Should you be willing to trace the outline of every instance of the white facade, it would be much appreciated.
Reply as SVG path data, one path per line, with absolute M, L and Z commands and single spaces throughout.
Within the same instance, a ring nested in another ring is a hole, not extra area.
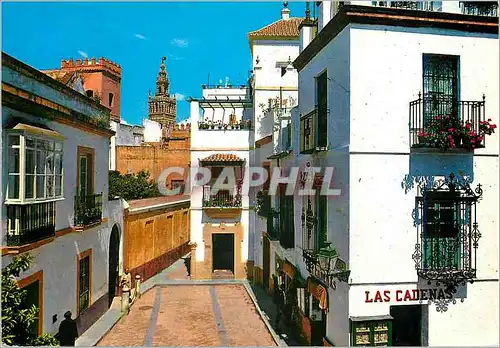
M 7 139 L 14 124 L 33 125 L 25 128 L 24 139 L 31 138 L 51 141 L 55 139 L 62 143 L 62 191 L 53 198 L 47 198 L 30 203 L 20 192 L 26 208 L 51 202 L 55 202 L 55 218 L 51 233 L 33 241 L 29 235 L 33 230 L 20 231 L 15 225 L 23 223 L 23 218 L 18 219 L 8 212 L 8 207 L 19 206 L 19 200 L 10 199 L 11 195 L 6 193 L 15 186 L 7 186 L 13 156 L 9 156 L 10 145 L 2 146 L 2 199 L 2 231 L 3 265 L 8 264 L 17 250 L 22 253 L 27 251 L 35 258 L 31 268 L 19 276 L 20 281 L 36 274 L 41 288 L 39 301 L 41 317 L 40 332 L 56 334 L 66 311 L 70 310 L 77 319 L 80 330 L 88 328 L 108 308 L 110 244 L 112 230 L 118 239 L 114 242 L 117 271 L 122 268 L 122 262 L 123 200 L 108 201 L 108 159 L 111 132 L 90 132 L 84 122 L 67 124 L 24 112 L 19 110 L 17 105 L 2 104 L 2 138 Z M 77 97 L 66 89 L 57 89 L 44 80 L 43 74 L 9 57 L 7 61 L 3 60 L 2 75 L 2 82 L 36 96 L 92 117 L 95 112 L 100 112 L 102 108 L 84 96 Z M 79 147 L 84 147 L 93 154 L 87 158 L 92 164 L 93 190 L 89 189 L 89 193 L 102 194 L 102 216 L 92 225 L 76 225 L 75 199 L 78 185 L 78 174 Z M 77 307 L 78 293 L 79 256 L 90 255 L 90 290 L 88 308 L 80 312 Z M 21 175 L 28 161 L 23 165 L 28 149 L 20 148 Z M 21 235 L 30 240 L 6 244 L 12 237 Z M 46 130 L 40 133 L 40 129 L 50 129 L 51 133 Z M 24 176 L 21 183 L 29 177 Z
M 418 189 L 408 181 L 428 176 L 436 180 L 453 173 L 470 177 L 472 189 L 480 183 L 484 191 L 482 199 L 477 205 L 477 220 L 480 232 L 475 283 L 457 288 L 456 303 L 447 303 L 443 312 L 440 303 L 427 304 L 425 299 L 422 304 L 421 344 L 435 346 L 499 345 L 498 283 L 499 231 L 498 211 L 499 199 L 498 187 L 499 165 L 498 133 L 486 137 L 486 146 L 471 153 L 416 152 L 410 149 L 408 116 L 410 102 L 416 100 L 423 87 L 423 54 L 453 55 L 459 57 L 459 101 L 481 101 L 483 93 L 486 98 L 486 118 L 499 123 L 498 83 L 499 61 L 498 35 L 473 33 L 433 28 L 414 28 L 395 26 L 349 24 L 314 56 L 299 73 L 299 113 L 305 115 L 316 108 L 315 78 L 327 70 L 328 151 L 310 155 L 299 155 L 294 164 L 302 167 L 308 161 L 314 166 L 334 166 L 333 187 L 341 190 L 341 196 L 328 197 L 328 240 L 346 262 L 350 271 L 349 285 L 337 281 L 336 290 L 328 288 L 329 302 L 326 324 L 326 337 L 336 345 L 353 345 L 349 325 L 349 318 L 391 315 L 391 306 L 419 304 L 418 300 L 403 300 L 407 290 L 437 287 L 419 278 L 412 257 L 417 243 L 418 229 L 414 224 L 413 212 Z M 302 199 L 295 199 L 296 218 L 294 226 L 301 226 Z M 443 2 L 443 11 L 457 13 L 458 2 Z M 376 291 L 388 291 L 389 299 L 383 298 L 379 303 L 373 302 Z M 308 274 L 304 262 L 298 257 L 298 266 L 303 276 Z M 299 118 L 294 116 L 294 134 L 300 133 Z M 294 150 L 299 151 L 298 138 L 294 137 Z M 296 237 L 300 244 L 302 234 L 297 231 Z
M 285 38 L 281 39 L 277 38 L 267 39 L 259 38 L 251 41 L 251 48 L 253 67 L 252 85 L 253 89 L 253 110 L 255 129 L 255 144 L 267 137 L 272 137 L 270 142 L 264 141 L 251 152 L 251 162 L 256 167 L 261 167 L 265 164 L 270 164 L 271 174 L 276 162 L 268 158 L 279 151 L 280 134 L 289 120 L 285 120 L 290 114 L 290 109 L 298 104 L 298 74 L 291 64 L 299 54 L 300 42 L 299 37 L 295 39 Z M 255 235 L 253 254 L 254 265 L 263 270 L 263 249 L 262 232 L 267 231 L 266 219 L 252 210 L 250 214 Z M 271 274 L 275 274 L 274 265 L 274 255 L 278 254 L 282 259 L 286 259 L 286 250 L 282 249 L 278 241 L 271 241 Z M 290 20 L 290 11 L 283 8 L 281 18 L 283 20 Z M 255 206 L 257 190 L 253 189 L 250 193 Z
M 247 122 L 243 128 L 234 129 L 228 126 L 229 114 L 235 114 L 237 123 L 251 121 L 251 110 L 248 104 L 248 88 L 231 87 L 221 88 L 203 88 L 203 98 L 190 101 L 191 145 L 191 167 L 194 174 L 201 166 L 200 161 L 212 155 L 226 156 L 233 155 L 242 161 L 242 173 L 247 173 L 249 165 L 249 147 L 253 139 L 253 132 Z M 234 230 L 235 239 L 237 235 L 235 223 L 243 227 L 243 238 L 238 245 L 240 249 L 240 259 L 234 259 L 235 266 L 240 263 L 246 263 L 249 257 L 249 251 L 251 247 L 251 242 L 249 220 L 249 202 L 248 195 L 242 190 L 241 203 L 241 213 L 235 218 L 218 219 L 208 216 L 203 206 L 203 201 L 207 198 L 204 194 L 204 186 L 194 184 L 195 177 L 191 174 L 191 227 L 190 242 L 197 245 L 195 252 L 196 262 L 206 262 L 205 250 L 212 251 L 205 248 L 204 232 L 204 226 L 218 226 L 221 222 L 225 223 L 228 232 Z M 217 178 L 213 178 L 204 184 L 212 186 Z M 223 163 L 214 163 L 213 166 L 223 166 Z M 211 168 L 211 163 L 206 163 L 205 167 Z M 233 193 L 237 193 L 235 187 Z
M 140 146 L 144 141 L 144 133 L 145 129 L 143 126 L 131 125 L 110 121 L 110 127 L 116 134 L 110 138 L 110 154 L 109 158 L 110 164 L 109 170 L 116 170 L 116 146 L 124 145 L 127 146 Z

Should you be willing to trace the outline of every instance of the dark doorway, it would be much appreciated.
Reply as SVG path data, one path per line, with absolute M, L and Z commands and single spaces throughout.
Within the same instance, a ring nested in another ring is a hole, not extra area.
M 263 284 L 266 289 L 269 289 L 270 265 L 270 242 L 268 238 L 267 237 L 263 237 Z
M 323 346 L 324 344 L 323 339 L 326 335 L 326 312 L 320 309 L 319 308 L 319 301 L 313 296 L 313 307 L 314 313 L 311 314 L 311 346 Z
M 26 303 L 27 307 L 35 306 L 38 309 L 40 309 L 40 297 L 39 299 L 40 291 L 39 293 L 40 288 L 40 284 L 38 280 L 26 286 L 22 289 L 26 290 Z M 33 334 L 39 336 L 39 317 L 42 313 L 38 313 L 37 317 L 32 323 L 29 328 L 29 331 Z
M 401 306 L 390 306 L 390 315 L 394 318 L 392 326 L 392 346 L 421 346 L 422 309 L 422 305 L 403 305 Z
M 109 268 L 108 291 L 108 298 L 109 300 L 108 307 L 111 306 L 113 300 L 117 293 L 118 274 L 119 272 L 118 268 L 119 266 L 119 255 L 120 237 L 118 227 L 114 225 L 111 232 L 109 248 Z
M 213 271 L 218 270 L 229 270 L 234 273 L 234 234 L 230 233 L 225 234 L 212 234 L 213 252 Z

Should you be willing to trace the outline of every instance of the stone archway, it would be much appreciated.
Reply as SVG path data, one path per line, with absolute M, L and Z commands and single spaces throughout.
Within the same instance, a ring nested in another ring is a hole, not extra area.
M 108 307 L 110 307 L 114 298 L 118 294 L 117 290 L 119 270 L 119 262 L 120 240 L 120 234 L 118 226 L 115 224 L 112 229 L 110 237 L 109 246 L 109 252 L 108 256 L 109 260 L 108 265 L 109 269 L 108 276 L 108 298 L 109 300 Z

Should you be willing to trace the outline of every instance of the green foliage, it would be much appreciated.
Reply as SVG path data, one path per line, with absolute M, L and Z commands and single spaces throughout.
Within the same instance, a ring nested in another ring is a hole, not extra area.
M 109 197 L 113 198 L 118 196 L 126 200 L 131 200 L 155 197 L 161 196 L 161 194 L 158 189 L 157 184 L 154 180 L 149 180 L 150 175 L 148 171 L 143 170 L 135 174 L 121 174 L 117 171 L 110 171 L 109 176 Z
M 49 346 L 60 345 L 56 338 L 49 334 L 45 334 L 39 337 L 35 334 L 31 332 L 30 327 L 38 317 L 38 309 L 34 306 L 28 307 L 26 303 L 26 290 L 20 289 L 17 285 L 15 278 L 22 272 L 28 270 L 33 260 L 32 256 L 28 254 L 14 257 L 9 265 L 3 268 L 1 282 L 2 290 L 1 295 L 2 299 L 2 343 L 7 345 L 28 346 Z

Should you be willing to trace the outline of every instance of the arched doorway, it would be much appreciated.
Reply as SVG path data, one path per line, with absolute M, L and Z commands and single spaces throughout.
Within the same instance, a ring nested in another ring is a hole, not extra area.
M 114 225 L 111 232 L 109 248 L 109 267 L 108 292 L 109 300 L 108 307 L 111 306 L 113 300 L 117 292 L 118 275 L 119 259 L 120 240 L 120 236 L 119 231 L 117 225 Z

